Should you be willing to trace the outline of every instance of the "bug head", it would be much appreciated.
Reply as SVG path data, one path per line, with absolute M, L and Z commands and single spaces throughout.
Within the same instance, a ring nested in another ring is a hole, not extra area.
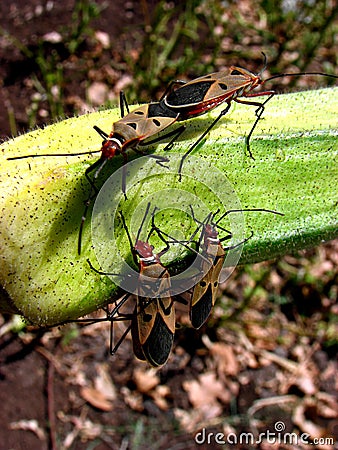
M 134 249 L 137 255 L 142 259 L 150 259 L 154 260 L 155 256 L 153 252 L 154 247 L 150 244 L 147 242 L 139 240 L 137 240 L 134 246 Z
M 113 135 L 109 135 L 107 139 L 103 141 L 101 149 L 101 157 L 102 159 L 106 159 L 108 160 L 121 153 L 122 145 L 121 141 Z
M 212 224 L 209 223 L 204 226 L 204 238 L 205 242 L 212 240 L 212 241 L 217 240 L 218 240 L 218 232 L 216 228 L 213 224 Z
M 263 66 L 261 70 L 257 74 L 253 73 L 248 70 L 241 67 L 233 66 L 230 69 L 230 76 L 239 78 L 238 83 L 243 83 L 247 85 L 242 88 L 243 89 L 238 91 L 241 97 L 243 93 L 252 91 L 252 90 L 261 85 L 265 82 L 262 78 L 262 73 L 266 70 L 267 66 L 267 59 L 266 55 L 262 51 L 263 59 Z
M 100 135 L 103 140 L 101 150 L 101 159 L 108 160 L 121 153 L 122 148 L 123 144 L 123 139 L 115 133 L 111 133 L 110 136 L 98 127 L 94 126 L 95 131 Z
M 150 201 L 147 205 L 146 209 L 139 227 L 135 241 L 134 245 L 131 237 L 122 211 L 118 211 L 121 218 L 123 226 L 126 232 L 134 259 L 135 263 L 137 263 L 137 257 L 144 260 L 148 260 L 150 262 L 157 262 L 157 258 L 153 252 L 154 247 L 148 242 L 149 236 L 145 241 L 140 239 L 140 236 L 150 209 Z

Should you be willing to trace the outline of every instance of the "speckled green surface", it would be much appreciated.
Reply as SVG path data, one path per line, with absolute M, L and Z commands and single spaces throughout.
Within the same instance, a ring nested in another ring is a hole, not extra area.
M 0 274 L 3 291 L 1 309 L 16 309 L 31 322 L 50 325 L 88 313 L 103 305 L 114 291 L 114 285 L 108 278 L 97 274 L 90 269 L 86 261 L 88 257 L 98 266 L 91 246 L 90 221 L 88 217 L 83 238 L 83 250 L 81 256 L 77 256 L 77 236 L 83 210 L 83 202 L 88 196 L 89 187 L 84 175 L 85 170 L 99 155 L 38 158 L 8 161 L 8 157 L 28 154 L 69 153 L 100 149 L 101 139 L 92 128 L 94 124 L 109 132 L 112 121 L 119 119 L 118 110 L 95 113 L 63 121 L 3 143 L 0 148 L 1 170 Z M 259 124 L 252 138 L 251 149 L 255 159 L 248 158 L 245 154 L 244 136 L 250 129 L 254 116 L 254 108 L 236 104 L 193 154 L 202 166 L 205 160 L 205 181 L 211 176 L 210 165 L 218 168 L 233 186 L 243 208 L 265 208 L 274 209 L 284 213 L 285 217 L 254 213 L 245 216 L 248 229 L 254 231 L 254 236 L 245 245 L 241 263 L 259 261 L 318 244 L 338 236 L 337 209 L 338 202 L 337 183 L 338 88 L 275 97 L 267 105 L 263 120 Z M 200 134 L 217 114 L 217 110 L 187 122 L 187 131 L 183 137 L 192 139 Z M 163 180 L 155 180 L 127 200 L 126 209 L 133 209 L 139 201 L 137 196 L 163 187 Z M 171 154 L 184 153 L 191 141 L 184 139 L 175 144 Z M 103 179 L 122 164 L 119 157 L 102 175 Z M 183 181 L 179 189 L 188 189 L 189 181 Z M 208 202 L 208 194 L 200 190 L 203 201 Z M 160 144 L 155 152 L 164 148 Z M 191 170 L 188 162 L 185 170 Z

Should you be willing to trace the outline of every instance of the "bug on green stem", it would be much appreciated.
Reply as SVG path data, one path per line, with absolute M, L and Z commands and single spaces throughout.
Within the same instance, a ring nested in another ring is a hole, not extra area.
M 131 322 L 127 331 L 131 330 L 134 352 L 137 358 L 148 361 L 154 368 L 163 365 L 169 357 L 173 344 L 175 329 L 175 318 L 174 301 L 171 295 L 170 276 L 169 272 L 162 264 L 160 258 L 169 249 L 169 245 L 162 236 L 159 229 L 152 227 L 145 241 L 139 238 L 150 210 L 150 203 L 148 203 L 134 243 L 133 243 L 123 212 L 119 212 L 123 227 L 126 232 L 134 262 L 138 269 L 138 275 L 136 281 L 136 289 L 137 293 L 129 296 L 136 300 L 134 311 L 130 316 Z M 166 245 L 163 250 L 156 254 L 149 240 L 155 230 L 159 237 Z M 89 263 L 92 269 L 100 275 L 117 275 L 108 272 L 104 272 L 96 269 Z

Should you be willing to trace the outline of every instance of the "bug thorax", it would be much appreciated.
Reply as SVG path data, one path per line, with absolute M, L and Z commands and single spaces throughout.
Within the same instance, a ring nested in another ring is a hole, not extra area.
M 259 74 L 257 75 L 241 67 L 231 66 L 229 72 L 232 79 L 234 85 L 242 86 L 242 89 L 238 89 L 237 96 L 242 96 L 244 92 L 249 92 L 264 82 L 261 78 Z
M 113 133 L 103 142 L 101 150 L 101 157 L 104 159 L 110 159 L 117 155 L 121 153 L 122 146 L 124 140 L 119 136 L 114 133 Z
M 141 241 L 142 240 L 137 240 L 134 247 L 135 252 L 140 259 L 141 262 L 145 264 L 152 264 L 160 262 L 158 257 L 153 252 L 154 247 L 147 242 Z
M 218 233 L 217 229 L 210 224 L 206 224 L 204 230 L 204 241 L 206 245 L 211 244 L 218 244 L 219 242 Z

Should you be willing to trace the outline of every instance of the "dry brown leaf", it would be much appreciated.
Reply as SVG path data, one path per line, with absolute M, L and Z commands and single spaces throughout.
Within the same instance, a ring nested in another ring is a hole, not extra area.
M 128 407 L 129 406 L 132 410 L 136 411 L 141 412 L 144 410 L 143 403 L 143 397 L 141 393 L 137 391 L 132 391 L 126 387 L 123 387 L 120 392 L 123 395 L 124 401 Z
M 303 403 L 296 407 L 293 413 L 292 417 L 293 421 L 298 427 L 301 431 L 310 435 L 311 439 L 316 438 L 325 437 L 325 431 L 323 428 L 311 421 L 306 418 L 306 405 L 304 401 Z
M 323 392 L 318 392 L 316 397 L 317 401 L 317 405 L 318 413 L 321 417 L 328 418 L 338 418 L 338 407 L 336 399 L 334 396 Z
M 106 363 L 98 365 L 97 370 L 98 374 L 94 381 L 94 385 L 95 389 L 101 392 L 106 399 L 111 401 L 115 400 L 117 395 L 115 387 L 111 378 L 109 374 L 109 367 Z
M 207 372 L 199 376 L 197 380 L 183 381 L 183 388 L 188 392 L 188 396 L 191 403 L 195 408 L 202 408 L 207 407 L 209 408 L 216 405 L 219 406 L 218 400 L 220 400 L 224 403 L 228 403 L 230 400 L 230 394 L 221 381 L 217 379 L 215 373 L 211 372 Z
M 173 411 L 176 419 L 180 424 L 180 428 L 185 430 L 190 433 L 196 432 L 200 428 L 200 424 L 204 419 L 203 412 L 199 409 L 194 409 L 187 411 L 176 407 Z
M 34 433 L 40 440 L 44 440 L 45 439 L 45 435 L 43 429 L 41 428 L 36 420 L 19 420 L 21 421 L 11 422 L 10 425 L 10 429 L 13 430 L 19 430 L 30 431 Z
M 181 409 L 175 408 L 174 411 L 175 418 L 179 421 L 180 427 L 190 433 L 195 433 L 203 428 L 211 426 L 216 424 L 218 425 L 223 421 L 220 417 L 222 413 L 221 408 L 216 406 L 208 407 L 186 411 Z
M 155 404 L 162 410 L 168 410 L 169 407 L 167 402 L 166 397 L 168 397 L 170 393 L 170 388 L 167 386 L 163 385 L 159 385 L 154 390 L 149 393 L 153 399 Z
M 133 373 L 133 378 L 137 388 L 139 392 L 143 393 L 147 393 L 155 388 L 160 382 L 160 380 L 155 369 L 149 369 L 145 370 L 142 368 L 135 368 L 134 372 Z
M 88 387 L 82 387 L 80 391 L 81 397 L 83 398 L 94 407 L 103 411 L 110 411 L 113 409 L 113 405 L 105 396 L 102 392 L 94 388 Z
M 305 373 L 304 375 L 300 375 L 300 376 L 296 378 L 295 383 L 301 391 L 308 395 L 314 395 L 317 391 L 318 390 L 311 375 Z
M 80 436 L 82 442 L 95 439 L 102 435 L 102 428 L 103 428 L 101 424 L 95 423 L 86 418 L 87 413 L 87 409 L 83 408 L 80 416 L 69 416 L 64 414 L 60 411 L 58 414 L 58 417 L 63 423 L 72 424 L 73 426 L 72 430 L 66 436 L 63 442 L 62 449 L 72 448 L 74 442 L 77 437 Z
M 228 375 L 236 376 L 239 371 L 239 365 L 233 350 L 231 346 L 223 343 L 217 343 L 217 342 L 212 345 L 210 349 L 211 353 L 214 357 L 217 365 L 218 372 Z

